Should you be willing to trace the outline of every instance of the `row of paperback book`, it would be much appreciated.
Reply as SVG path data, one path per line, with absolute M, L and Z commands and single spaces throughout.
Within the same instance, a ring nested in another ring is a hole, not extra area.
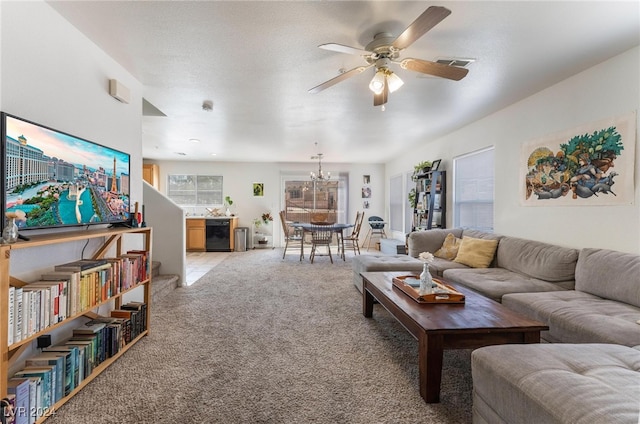
M 62 343 L 42 349 L 39 354 L 26 360 L 24 368 L 8 380 L 8 395 L 13 404 L 15 424 L 30 424 L 43 417 L 53 413 L 54 404 L 72 392 L 104 361 L 114 356 L 125 346 L 146 330 L 147 304 L 142 302 L 130 302 L 113 311 L 110 317 L 97 317 L 74 329 L 72 337 Z
M 55 266 L 54 271 L 42 274 L 41 279 L 21 287 L 9 287 L 9 299 L 8 346 L 32 336 L 55 324 L 89 309 L 135 286 L 149 278 L 151 265 L 147 251 L 133 250 L 119 257 L 91 260 L 81 260 Z

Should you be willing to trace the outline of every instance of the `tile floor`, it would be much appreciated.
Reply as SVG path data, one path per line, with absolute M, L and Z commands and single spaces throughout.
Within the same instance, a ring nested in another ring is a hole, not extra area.
M 229 255 L 234 253 L 232 252 L 187 252 L 186 257 L 187 267 L 186 284 L 191 285 L 210 270 L 224 260 Z

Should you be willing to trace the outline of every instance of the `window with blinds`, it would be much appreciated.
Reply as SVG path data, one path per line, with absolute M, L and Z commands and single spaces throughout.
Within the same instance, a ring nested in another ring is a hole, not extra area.
M 454 227 L 471 228 L 486 231 L 494 231 L 494 146 L 482 150 L 470 153 L 454 158 L 453 163 L 453 180 L 454 186 L 453 197 Z
M 168 175 L 168 183 L 167 196 L 179 205 L 186 206 L 214 206 L 223 204 L 223 176 L 195 175 Z

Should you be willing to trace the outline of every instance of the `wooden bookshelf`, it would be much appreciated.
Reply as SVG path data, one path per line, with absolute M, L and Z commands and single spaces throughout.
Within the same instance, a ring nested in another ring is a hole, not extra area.
M 5 397 L 7 393 L 8 373 L 12 361 L 19 356 L 39 336 L 68 325 L 72 325 L 74 321 L 81 317 L 87 317 L 92 318 L 96 316 L 92 311 L 102 305 L 114 300 L 116 310 L 122 306 L 122 296 L 126 293 L 142 287 L 144 291 L 143 302 L 147 304 L 146 313 L 147 329 L 117 352 L 118 353 L 102 362 L 75 390 L 51 406 L 54 411 L 69 400 L 110 365 L 114 362 L 132 346 L 149 333 L 151 301 L 151 282 L 152 278 L 150 270 L 147 280 L 139 281 L 136 285 L 113 296 L 98 304 L 76 314 L 59 323 L 49 326 L 33 335 L 12 344 L 8 346 L 8 330 L 9 306 L 7 301 L 1 302 L 0 309 L 0 340 L 1 351 L 0 374 L 0 397 Z M 0 244 L 0 293 L 4 293 L 1 297 L 8 300 L 9 286 L 17 287 L 22 286 L 26 283 L 10 276 L 11 252 L 17 249 L 26 249 L 42 246 L 53 246 L 57 244 L 99 238 L 103 238 L 104 242 L 94 254 L 92 259 L 102 259 L 113 247 L 117 256 L 122 255 L 122 240 L 129 234 L 143 235 L 143 250 L 149 251 L 147 259 L 152 264 L 152 231 L 151 227 L 137 228 L 107 228 L 83 230 L 36 235 L 30 236 L 30 241 L 19 241 L 13 244 Z M 42 423 L 48 417 L 44 416 L 35 422 Z

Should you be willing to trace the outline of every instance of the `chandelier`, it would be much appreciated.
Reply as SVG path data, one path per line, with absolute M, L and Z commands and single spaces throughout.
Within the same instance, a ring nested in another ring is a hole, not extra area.
M 318 153 L 317 156 L 312 156 L 311 159 L 318 159 L 318 170 L 317 174 L 312 171 L 310 172 L 310 176 L 311 180 L 316 181 L 320 181 L 329 180 L 331 177 L 329 172 L 326 173 L 326 177 L 322 170 L 322 165 L 321 163 L 323 155 L 322 153 Z

